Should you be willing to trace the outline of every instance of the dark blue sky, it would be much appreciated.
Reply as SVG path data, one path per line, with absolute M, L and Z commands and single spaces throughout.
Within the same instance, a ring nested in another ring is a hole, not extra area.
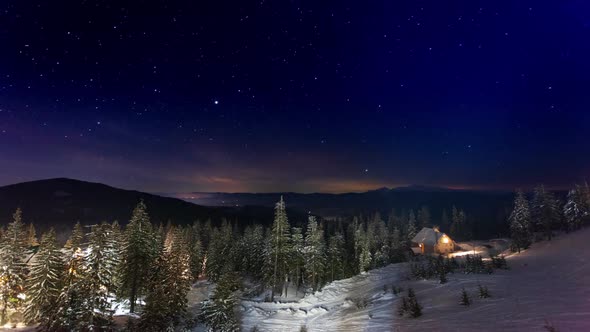
M 562 188 L 585 179 L 590 170 L 590 5 L 583 1 L 237 1 L 12 1 L 0 1 L 0 184 L 63 176 L 101 182 L 121 187 L 160 192 L 207 191 L 354 191 L 408 184 L 440 185 L 464 188 L 501 188 L 528 187 L 537 183 Z

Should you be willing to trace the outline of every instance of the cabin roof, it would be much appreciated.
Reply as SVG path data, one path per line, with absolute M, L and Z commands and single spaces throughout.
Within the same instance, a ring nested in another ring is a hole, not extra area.
M 416 234 L 416 235 L 412 240 L 412 242 L 417 243 L 423 243 L 427 245 L 431 245 L 433 246 L 437 244 L 440 238 L 446 235 L 446 234 L 437 231 L 432 228 L 430 228 L 424 227 L 421 231 Z

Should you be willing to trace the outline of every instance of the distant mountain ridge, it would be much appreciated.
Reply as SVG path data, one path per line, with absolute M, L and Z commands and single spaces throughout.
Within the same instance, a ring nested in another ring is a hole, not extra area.
M 58 231 L 68 229 L 77 221 L 86 224 L 92 224 L 104 221 L 111 222 L 117 219 L 122 225 L 127 223 L 135 206 L 142 200 L 146 203 L 153 224 L 165 223 L 169 220 L 177 224 L 189 224 L 198 219 L 205 220 L 211 218 L 214 222 L 226 217 L 229 221 L 238 220 L 244 223 L 256 222 L 267 223 L 271 221 L 273 210 L 268 208 L 254 207 L 210 207 L 202 206 L 176 198 L 160 196 L 133 190 L 120 189 L 103 184 L 64 178 L 55 178 L 14 184 L 0 187 L 0 223 L 5 225 L 11 221 L 12 214 L 19 206 L 23 211 L 23 218 L 26 223 L 32 222 L 41 230 L 53 227 Z
M 512 207 L 514 197 L 512 192 L 502 191 L 489 191 L 412 185 L 407 187 L 389 188 L 381 188 L 365 192 L 336 194 L 332 193 L 310 193 L 306 194 L 289 192 L 283 193 L 211 193 L 195 192 L 173 196 L 198 204 L 209 206 L 258 206 L 271 207 L 283 196 L 288 207 L 294 210 L 321 216 L 329 219 L 362 215 L 369 216 L 379 211 L 384 219 L 393 211 L 396 215 L 407 214 L 411 208 L 416 213 L 423 206 L 427 206 L 430 211 L 432 223 L 441 225 L 443 210 L 450 220 L 453 206 L 465 210 L 470 221 L 476 225 L 475 236 L 482 235 L 490 236 L 504 235 L 507 230 L 507 218 Z

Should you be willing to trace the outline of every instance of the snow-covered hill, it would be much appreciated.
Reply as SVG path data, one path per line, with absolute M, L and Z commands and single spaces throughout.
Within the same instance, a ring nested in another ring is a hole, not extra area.
M 249 331 L 255 326 L 261 331 L 298 331 L 304 325 L 311 331 L 543 331 L 546 321 L 560 331 L 590 331 L 590 246 L 586 246 L 590 233 L 590 228 L 570 234 L 561 236 L 550 242 L 540 242 L 521 254 L 516 254 L 508 258 L 511 269 L 507 271 L 497 271 L 491 275 L 466 275 L 457 273 L 449 275 L 449 282 L 442 285 L 436 280 L 420 281 L 404 281 L 407 270 L 407 264 L 395 264 L 348 279 L 333 282 L 315 294 L 311 294 L 296 302 L 286 303 L 264 303 L 243 301 L 243 331 Z M 415 288 L 419 303 L 423 306 L 423 316 L 417 319 L 401 318 L 395 314 L 400 298 L 391 293 L 391 285 Z M 474 303 L 467 307 L 459 305 L 459 297 L 463 287 L 471 294 Z M 478 299 L 477 294 L 478 283 L 488 287 L 492 295 L 491 299 Z M 350 299 L 368 299 L 367 308 L 359 309 Z M 389 291 L 384 291 L 386 285 Z

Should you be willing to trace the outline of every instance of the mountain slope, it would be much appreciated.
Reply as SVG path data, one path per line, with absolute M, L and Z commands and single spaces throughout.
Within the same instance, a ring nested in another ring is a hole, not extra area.
M 0 224 L 5 224 L 11 220 L 11 215 L 18 206 L 22 209 L 25 222 L 33 222 L 39 229 L 45 229 L 51 226 L 59 230 L 68 228 L 77 221 L 87 224 L 117 220 L 122 224 L 126 224 L 129 219 L 134 208 L 141 199 L 146 203 L 152 222 L 157 223 L 166 223 L 169 219 L 178 224 L 188 224 L 198 219 L 205 220 L 210 218 L 216 221 L 223 217 L 233 220 L 238 219 L 242 222 L 249 222 L 255 220 L 266 222 L 272 218 L 272 209 L 266 208 L 245 207 L 240 209 L 225 207 L 205 207 L 174 198 L 159 196 L 136 191 L 119 189 L 102 184 L 81 181 L 63 178 L 27 182 L 0 187 Z
M 508 257 L 510 270 L 497 270 L 492 274 L 449 274 L 447 283 L 441 285 L 437 280 L 407 281 L 406 277 L 409 272 L 407 263 L 395 264 L 347 279 L 336 281 L 325 286 L 322 291 L 310 294 L 297 301 L 282 303 L 278 302 L 242 301 L 243 317 L 243 326 L 246 331 L 256 326 L 261 331 L 299 331 L 300 327 L 305 325 L 309 331 L 524 331 L 545 331 L 543 327 L 547 322 L 555 327 L 557 331 L 590 331 L 590 313 L 588 309 L 590 294 L 590 247 L 586 245 L 590 232 L 588 228 L 577 232 L 560 236 L 549 242 L 535 243 L 531 249 Z M 391 286 L 414 289 L 419 302 L 423 307 L 423 316 L 416 319 L 399 317 L 396 312 L 401 298 L 391 293 Z M 488 286 L 492 297 L 487 299 L 477 298 L 477 284 Z M 470 295 L 473 303 L 467 307 L 459 304 L 460 294 L 464 287 Z M 350 299 L 368 299 L 368 305 L 364 308 L 357 308 Z

